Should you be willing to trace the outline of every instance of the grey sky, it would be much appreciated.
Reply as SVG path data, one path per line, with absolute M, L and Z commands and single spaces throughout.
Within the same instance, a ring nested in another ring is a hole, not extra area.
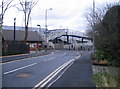
M 29 26 L 36 27 L 37 27 L 37 24 L 39 24 L 42 26 L 40 27 L 45 27 L 45 9 L 53 8 L 53 10 L 48 11 L 48 28 L 49 30 L 59 28 L 67 28 L 71 30 L 75 30 L 83 32 L 86 30 L 86 21 L 85 16 L 84 16 L 88 8 L 92 7 L 93 1 L 94 0 L 39 0 L 39 1 L 35 7 L 34 7 L 32 12 L 31 17 L 32 18 Z M 4 19 L 4 25 L 13 26 L 13 20 L 16 16 L 16 25 L 19 26 L 24 26 L 23 17 L 23 16 L 22 12 L 18 12 L 16 8 L 10 8 L 6 13 Z M 105 3 L 116 2 L 120 1 L 118 0 L 95 0 L 96 2 L 96 6 L 99 6 Z M 20 0 L 14 0 L 15 2 L 13 3 L 16 3 Z

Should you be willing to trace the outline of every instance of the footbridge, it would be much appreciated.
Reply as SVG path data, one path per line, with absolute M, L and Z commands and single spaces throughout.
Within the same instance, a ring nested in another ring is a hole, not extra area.
M 62 35 L 53 39 L 54 40 L 49 40 L 51 41 L 55 41 L 59 40 L 63 37 L 66 37 L 67 41 L 67 43 L 70 43 L 70 37 L 80 38 L 81 39 L 81 43 L 83 43 L 85 39 L 88 40 L 92 41 L 92 38 L 87 37 L 83 36 L 73 35 L 69 35 L 65 34 L 67 35 Z

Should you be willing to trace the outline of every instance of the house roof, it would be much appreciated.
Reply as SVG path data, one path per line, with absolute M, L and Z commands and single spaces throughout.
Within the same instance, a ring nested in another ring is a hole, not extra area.
M 39 35 L 37 31 L 28 31 L 28 36 L 27 41 L 32 41 L 30 42 L 39 41 L 43 41 L 43 38 Z M 14 39 L 14 30 L 2 30 L 2 35 L 4 40 L 11 41 L 13 41 Z M 25 35 L 25 31 L 17 30 L 16 31 L 16 35 L 15 40 L 17 41 L 24 41 Z

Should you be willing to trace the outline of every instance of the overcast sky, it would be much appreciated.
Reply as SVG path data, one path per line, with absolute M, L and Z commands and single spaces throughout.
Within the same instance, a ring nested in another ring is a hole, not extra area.
M 31 16 L 31 20 L 29 26 L 32 27 L 37 27 L 37 24 L 40 24 L 43 29 L 45 26 L 45 9 L 53 8 L 52 9 L 54 10 L 49 10 L 48 13 L 48 28 L 49 30 L 53 29 L 62 28 L 67 28 L 71 30 L 75 30 L 83 32 L 86 30 L 86 24 L 85 13 L 86 13 L 88 8 L 92 8 L 93 0 L 39 0 L 39 1 L 35 7 L 33 8 Z M 4 25 L 13 26 L 14 22 L 14 20 L 12 19 L 16 18 L 16 25 L 19 26 L 24 26 L 24 19 L 22 12 L 17 11 L 17 9 L 16 8 L 12 8 L 8 10 L 7 11 L 4 17 Z M 103 5 L 104 3 L 117 2 L 120 0 L 95 0 L 96 2 L 96 7 Z M 13 4 L 14 3 L 18 3 L 16 2 L 20 0 L 14 0 Z

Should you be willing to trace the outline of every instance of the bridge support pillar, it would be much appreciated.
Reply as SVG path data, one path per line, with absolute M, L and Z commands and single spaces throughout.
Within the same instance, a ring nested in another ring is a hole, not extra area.
M 82 44 L 83 42 L 83 37 L 82 39 Z
M 67 34 L 67 43 L 69 43 L 69 36 Z

